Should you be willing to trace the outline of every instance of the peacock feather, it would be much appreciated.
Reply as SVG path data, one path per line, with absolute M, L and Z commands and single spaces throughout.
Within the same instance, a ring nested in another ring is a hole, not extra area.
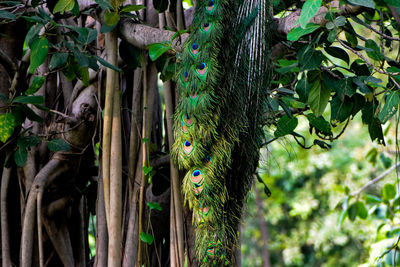
M 195 226 L 195 251 L 201 266 L 229 266 L 235 264 L 234 255 L 238 242 L 238 227 L 244 202 L 251 187 L 252 176 L 257 166 L 259 158 L 259 150 L 263 136 L 262 123 L 267 107 L 269 74 L 268 59 L 270 38 L 268 28 L 271 22 L 268 11 L 269 5 L 268 0 L 250 0 L 246 1 L 224 0 L 199 0 L 197 4 L 190 35 L 179 58 L 181 63 L 177 75 L 179 94 L 179 101 L 174 118 L 174 127 L 175 141 L 171 153 L 179 168 L 187 170 L 182 187 L 186 202 L 193 211 L 193 222 Z

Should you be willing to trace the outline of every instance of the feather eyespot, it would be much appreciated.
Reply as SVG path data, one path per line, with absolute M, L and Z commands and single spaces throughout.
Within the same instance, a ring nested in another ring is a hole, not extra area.
M 190 72 L 186 71 L 182 73 L 181 77 L 181 81 L 185 87 L 186 86 L 188 85 L 188 79 L 189 73 Z
M 208 12 L 209 12 L 213 11 L 214 7 L 215 9 L 214 0 L 210 0 L 208 3 L 206 8 Z
M 210 209 L 210 206 L 209 206 L 202 208 L 201 211 L 203 214 L 203 215 L 207 215 Z
M 199 51 L 199 45 L 197 43 L 193 43 L 191 47 L 190 52 L 192 55 L 196 57 L 198 55 Z
M 184 115 L 183 119 L 186 125 L 191 126 L 193 122 L 193 121 L 187 113 L 186 115 Z
M 210 242 L 207 247 L 207 248 L 206 252 L 209 257 L 213 258 L 215 253 L 216 246 L 215 243 L 212 243 Z
M 203 185 L 193 184 L 193 189 L 195 196 L 199 197 L 197 196 L 202 192 L 203 188 Z
M 184 151 L 186 155 L 188 155 L 192 152 L 193 148 L 193 144 L 190 141 L 186 140 L 185 139 L 183 146 Z
M 207 155 L 203 160 L 203 162 L 209 166 L 211 163 L 212 157 L 209 155 Z
M 206 74 L 208 67 L 206 64 L 207 63 L 202 62 L 198 67 L 196 70 L 196 71 L 199 75 L 204 76 Z
M 181 123 L 182 129 L 185 133 L 188 132 L 187 126 L 189 127 L 193 124 L 193 120 L 190 118 L 188 114 L 187 114 L 182 117 L 182 121 Z
M 202 31 L 206 33 L 208 32 L 213 28 L 214 24 L 214 23 L 207 22 L 203 24 L 202 23 L 201 29 L 200 27 L 201 31 Z
M 203 175 L 201 171 L 202 170 L 197 169 L 195 170 L 191 173 L 191 181 L 196 184 L 202 184 Z

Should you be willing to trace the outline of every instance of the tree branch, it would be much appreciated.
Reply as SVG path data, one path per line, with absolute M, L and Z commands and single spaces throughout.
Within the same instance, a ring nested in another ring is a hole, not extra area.
M 355 192 L 351 194 L 351 196 L 355 196 L 358 195 L 371 185 L 376 183 L 385 177 L 389 174 L 399 166 L 400 166 L 400 162 L 397 162 L 396 164 L 391 167 L 383 173 L 377 177 L 367 183 L 358 190 Z
M 294 27 L 300 16 L 301 10 L 299 9 L 284 18 L 276 19 L 277 27 L 277 32 L 284 34 L 288 34 L 290 30 Z M 364 9 L 360 6 L 345 5 L 339 6 L 339 2 L 340 1 L 336 0 L 331 2 L 331 7 L 336 7 L 340 10 L 339 15 L 344 15 L 357 14 L 359 13 Z M 310 21 L 310 22 L 315 24 L 324 25 L 329 21 L 325 19 L 325 14 L 330 11 L 325 7 L 321 7 L 317 13 Z
M 138 48 L 145 49 L 147 45 L 154 43 L 159 43 L 165 41 L 170 41 L 175 33 L 171 31 L 163 30 L 140 24 L 135 23 L 130 20 L 125 20 L 120 23 L 119 29 L 119 33 L 120 37 Z M 172 48 L 178 51 L 182 51 L 182 46 L 185 42 L 189 35 L 186 33 L 175 39 L 172 43 Z

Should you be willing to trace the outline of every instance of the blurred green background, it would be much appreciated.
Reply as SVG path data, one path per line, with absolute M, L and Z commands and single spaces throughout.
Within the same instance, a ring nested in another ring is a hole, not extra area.
M 262 159 L 259 165 L 259 173 L 273 194 L 268 198 L 264 192 L 264 185 L 255 181 L 258 191 L 250 194 L 242 228 L 242 266 L 393 266 L 399 254 L 391 248 L 398 242 L 399 222 L 395 215 L 399 207 L 399 200 L 395 187 L 398 181 L 396 171 L 392 171 L 379 182 L 369 187 L 358 196 L 348 197 L 373 178 L 383 173 L 396 162 L 396 137 L 395 121 L 389 122 L 383 127 L 387 146 L 382 146 L 371 142 L 366 127 L 362 127 L 361 119 L 358 115 L 350 124 L 342 137 L 333 142 L 331 150 L 324 150 L 315 146 L 309 150 L 299 147 L 291 137 L 271 143 L 262 153 Z M 296 130 L 307 137 L 309 126 L 303 116 L 299 116 L 299 125 Z M 269 265 L 264 258 L 265 251 L 264 238 L 269 255 Z M 267 237 L 261 232 L 262 226 L 267 229 Z

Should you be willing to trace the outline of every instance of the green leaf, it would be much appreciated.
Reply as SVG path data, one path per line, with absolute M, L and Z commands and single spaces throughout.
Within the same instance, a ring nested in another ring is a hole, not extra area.
M 49 48 L 49 44 L 47 39 L 45 39 L 47 38 L 43 36 L 40 38 L 36 39 L 32 42 L 31 49 L 30 61 L 30 65 L 29 72 L 33 74 L 36 69 L 43 63 L 47 56 Z
M 350 67 L 354 72 L 357 76 L 370 76 L 371 74 L 371 72 L 367 65 L 362 62 L 364 61 L 355 60 L 351 65 Z
M 379 156 L 380 159 L 383 164 L 385 169 L 387 169 L 391 166 L 392 166 L 393 163 L 391 158 L 386 156 L 384 153 L 380 153 Z
M 353 103 L 350 98 L 346 96 L 342 99 L 341 98 L 337 93 L 332 99 L 331 104 L 331 122 L 334 124 L 343 122 L 347 120 L 352 114 L 353 107 Z
M 378 152 L 376 148 L 371 148 L 373 149 L 370 149 L 367 153 L 365 157 L 369 163 L 372 163 L 370 164 L 374 165 L 376 164 Z
M 114 10 L 113 6 L 111 5 L 109 0 L 95 0 L 95 1 L 102 9 L 102 10 L 106 11 L 104 10 Z
M 89 66 L 89 61 L 88 57 L 89 57 L 87 54 L 83 53 L 78 49 L 77 48 L 73 48 L 72 51 L 77 62 L 79 66 L 76 67 L 84 67 Z M 75 68 L 74 69 L 75 71 Z
M 148 142 L 149 142 L 149 138 L 142 138 L 142 143 L 144 144 Z
M 387 4 L 394 7 L 399 8 L 400 8 L 400 1 L 396 0 L 384 0 L 386 4 Z
M 42 10 L 44 9 L 40 7 L 38 8 L 40 17 L 41 17 L 48 22 L 50 22 L 52 19 L 46 11 Z
M 116 25 L 119 21 L 120 20 L 120 16 L 118 12 L 114 12 L 107 11 L 104 15 L 104 20 L 107 25 L 110 26 Z
M 77 75 L 82 82 L 84 86 L 88 86 L 89 84 L 89 72 L 88 67 L 83 67 L 78 69 L 77 70 Z
M 152 61 L 154 61 L 171 48 L 169 44 L 166 42 L 162 42 L 164 43 L 154 43 L 147 46 L 147 47 L 149 50 L 149 55 Z
M 315 139 L 313 143 L 314 145 L 318 145 L 320 148 L 325 149 L 330 149 L 331 147 L 332 146 L 324 141 L 317 139 Z
M 376 118 L 374 117 L 371 122 L 371 123 L 368 124 L 368 128 L 370 136 L 372 141 L 377 140 L 378 143 L 381 144 L 385 144 L 383 135 L 382 128 L 380 121 Z
M 389 119 L 397 112 L 399 103 L 400 103 L 400 99 L 399 92 L 397 91 L 392 91 L 387 95 L 385 97 L 385 103 L 378 116 L 378 117 L 382 124 L 386 123 L 388 119 Z
M 357 201 L 356 204 L 357 216 L 362 219 L 366 219 L 368 216 L 368 212 L 363 202 L 359 201 Z
M 65 65 L 67 61 L 69 53 L 55 53 L 52 57 L 49 64 L 49 69 L 51 70 L 55 70 L 53 69 L 59 68 Z
M 334 28 L 330 31 L 329 32 L 327 39 L 330 43 L 333 43 L 335 40 L 338 33 L 336 28 Z
M 365 103 L 365 97 L 360 94 L 356 93 L 351 98 L 353 103 L 353 107 L 352 114 L 354 116 L 364 107 Z
M 146 175 L 150 174 L 153 170 L 152 166 L 143 166 L 143 168 L 142 168 L 145 175 Z
M 275 137 L 279 137 L 292 133 L 295 128 L 296 128 L 298 123 L 298 119 L 295 117 L 290 117 L 286 115 L 285 115 L 279 119 L 277 123 L 277 128 L 274 133 Z
M 43 96 L 19 96 L 12 100 L 13 103 L 31 104 L 40 104 L 44 103 L 44 99 Z
M 300 68 L 301 71 L 308 70 L 317 69 L 322 62 L 325 57 L 322 52 L 318 50 L 314 50 L 311 45 L 309 45 L 300 50 L 297 56 Z
M 283 102 L 289 106 L 289 107 L 296 108 L 304 108 L 307 106 L 304 103 L 300 102 L 295 99 L 291 97 L 286 96 L 282 96 L 281 98 Z
M 36 24 L 31 27 L 26 35 L 25 40 L 26 44 L 31 48 L 32 42 L 33 41 L 38 38 L 38 35 L 40 31 L 43 26 L 44 25 L 38 24 Z
M 325 120 L 323 116 L 316 117 L 315 114 L 311 113 L 310 113 L 306 115 L 306 116 L 312 126 L 318 130 L 320 132 L 325 135 L 332 135 L 332 132 L 331 127 L 328 121 Z
M 382 201 L 383 200 L 378 197 L 373 195 L 367 194 L 365 195 L 366 203 L 369 204 L 378 204 L 382 202 Z
M 325 24 L 327 25 L 325 25 L 328 30 L 331 30 L 335 28 L 335 24 L 332 22 L 330 21 Z
M 336 27 L 340 27 L 344 26 L 346 22 L 346 18 L 343 16 L 339 16 L 335 18 L 334 23 Z
M 147 234 L 143 232 L 142 233 L 141 231 L 140 236 L 141 241 L 142 241 L 150 245 L 153 243 L 154 239 L 154 238 L 151 234 Z
M 97 30 L 93 29 L 87 29 L 88 31 L 88 33 L 85 39 L 82 38 L 82 43 L 86 45 L 89 44 L 95 40 L 96 40 L 97 36 Z
M 308 99 L 309 92 L 310 88 L 310 85 L 307 80 L 305 76 L 303 76 L 297 83 L 295 89 L 297 93 L 299 96 L 299 100 L 303 102 L 303 103 L 307 103 Z
M 348 213 L 349 219 L 352 221 L 354 221 L 356 217 L 357 213 L 357 207 L 356 203 L 354 203 L 350 205 L 347 211 Z
M 343 209 L 340 215 L 338 222 L 338 228 L 340 229 L 343 222 L 348 215 L 347 209 Z
M 351 97 L 356 93 L 356 89 L 353 82 L 351 78 L 342 78 L 344 79 L 337 80 L 336 83 L 336 91 L 342 100 L 346 96 Z
M 382 190 L 382 196 L 384 200 L 388 200 L 393 199 L 396 195 L 396 190 L 395 185 L 387 183 L 389 184 L 385 184 Z
M 147 7 L 144 6 L 142 5 L 127 5 L 123 7 L 121 11 L 122 12 L 133 12 L 138 11 Z
M 27 158 L 27 151 L 25 147 L 18 147 L 14 154 L 14 159 L 17 166 L 22 167 L 25 165 Z
M 338 58 L 342 60 L 348 64 L 349 64 L 350 59 L 347 53 L 344 49 L 338 47 L 334 47 L 330 46 L 332 47 L 326 47 L 325 50 L 328 54 L 336 58 Z
M 107 61 L 100 57 L 95 55 L 94 58 L 95 58 L 104 66 L 119 72 L 121 72 L 123 71 L 119 68 L 107 62 Z
M 296 41 L 301 37 L 305 35 L 309 34 L 321 27 L 320 25 L 312 23 L 309 23 L 304 29 L 300 27 L 295 28 L 290 31 L 287 35 L 287 40 L 292 41 Z
M 16 16 L 12 13 L 4 10 L 0 10 L 0 18 L 5 19 L 16 20 Z
M 75 0 L 59 0 L 55 6 L 53 10 L 53 14 L 60 12 L 60 14 L 64 14 L 64 12 L 66 12 L 70 11 L 74 8 L 75 2 Z
M 48 144 L 48 149 L 54 152 L 62 151 L 67 152 L 71 149 L 70 148 L 69 144 L 64 141 L 63 139 L 58 138 L 51 140 Z
M 284 74 L 288 72 L 299 72 L 298 63 L 298 61 L 296 60 L 290 60 L 280 59 L 278 61 L 280 68 L 275 68 L 274 70 L 279 73 L 282 74 Z
M 38 115 L 30 108 L 26 105 L 19 105 L 19 106 L 28 119 L 32 121 L 43 122 L 43 118 Z
M 321 85 L 321 81 L 317 79 L 312 85 L 309 93 L 308 102 L 311 109 L 316 116 L 321 116 L 324 111 L 328 103 L 330 96 L 330 89 L 325 86 Z
M 17 142 L 19 147 L 23 147 L 26 148 L 35 146 L 40 142 L 40 138 L 36 136 L 23 136 L 19 138 Z
M 100 29 L 100 32 L 104 34 L 109 32 L 113 30 L 117 25 L 117 24 L 112 25 L 110 26 L 105 23 L 103 24 L 102 25 Z
M 358 43 L 357 37 L 353 34 L 350 33 L 346 31 L 345 34 L 345 36 L 347 41 L 351 46 L 353 48 L 357 47 Z
M 354 5 L 358 5 L 363 6 L 370 8 L 375 8 L 375 4 L 373 0 L 348 0 L 348 2 Z
M 307 0 L 304 4 L 301 10 L 301 13 L 299 19 L 300 24 L 301 28 L 305 29 L 309 21 L 318 11 L 321 6 L 321 0 Z
M 366 50 L 368 56 L 373 59 L 378 61 L 383 59 L 383 56 L 381 52 L 379 47 L 374 40 L 370 39 L 368 39 L 365 43 L 366 48 L 370 48 Z
M 147 204 L 150 208 L 151 209 L 155 209 L 159 211 L 162 211 L 162 208 L 160 204 L 158 203 L 151 202 L 147 202 Z
M 35 93 L 40 89 L 43 84 L 45 80 L 45 77 L 41 76 L 35 76 L 32 82 L 32 83 L 25 93 L 26 95 L 30 95 Z
M 2 113 L 4 114 L 0 114 L 0 141 L 4 143 L 7 141 L 7 140 L 12 134 L 14 130 L 15 126 L 15 118 L 13 114 L 9 113 Z

